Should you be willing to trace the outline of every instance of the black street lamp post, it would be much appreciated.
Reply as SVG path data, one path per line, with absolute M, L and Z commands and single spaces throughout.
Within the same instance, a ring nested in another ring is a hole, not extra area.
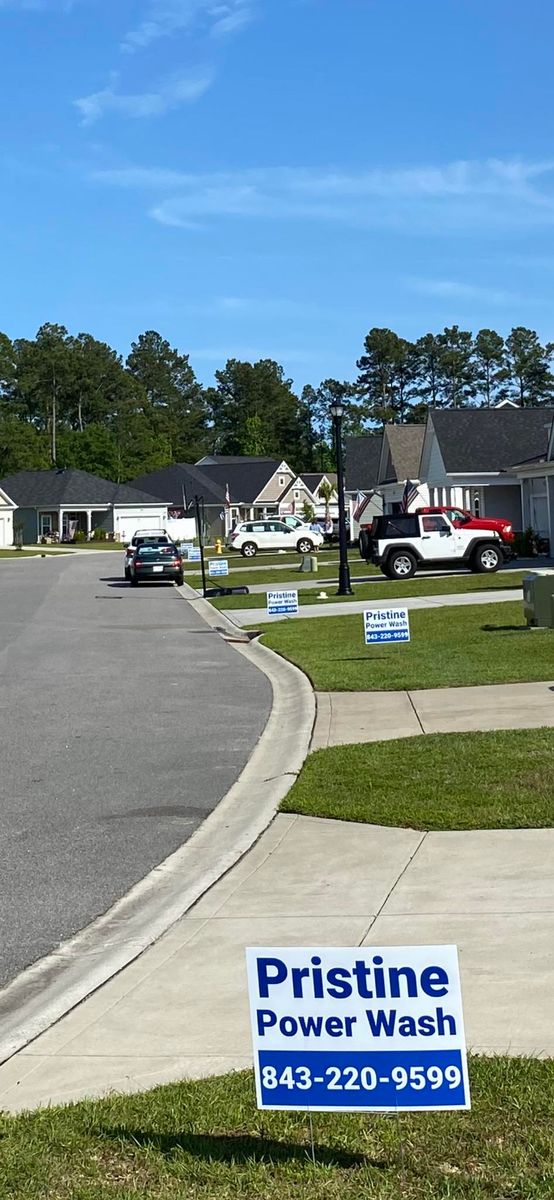
M 351 586 L 347 550 L 347 538 L 345 516 L 344 483 L 342 444 L 342 420 L 345 406 L 339 401 L 335 401 L 330 405 L 330 410 L 333 421 L 337 475 L 337 485 L 339 517 L 338 521 L 339 541 L 339 583 L 337 595 L 353 595 L 353 590 Z

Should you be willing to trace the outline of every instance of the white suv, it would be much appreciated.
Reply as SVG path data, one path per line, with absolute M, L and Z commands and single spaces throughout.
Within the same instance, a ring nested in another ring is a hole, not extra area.
M 237 525 L 230 535 L 228 545 L 233 549 L 238 549 L 244 557 L 253 557 L 261 550 L 295 550 L 300 553 L 309 553 L 323 544 L 323 535 L 309 530 L 292 529 L 280 519 L 265 519 L 255 521 L 243 522 Z

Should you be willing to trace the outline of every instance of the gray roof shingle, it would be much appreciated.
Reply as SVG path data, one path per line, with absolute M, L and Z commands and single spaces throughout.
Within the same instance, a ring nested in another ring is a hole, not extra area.
M 205 505 L 222 507 L 225 499 L 225 489 L 210 481 L 201 468 L 184 463 L 177 463 L 140 476 L 133 481 L 133 485 L 153 494 L 162 496 L 167 503 L 174 507 L 181 507 L 183 502 L 183 490 L 188 505 L 196 494 L 203 497 Z
M 379 466 L 383 439 L 382 435 L 374 435 L 359 437 L 346 437 L 345 441 L 346 487 L 348 491 L 368 491 L 377 487 Z
M 283 460 L 273 459 L 238 458 L 234 461 L 226 460 L 196 467 L 211 484 L 218 486 L 225 493 L 226 486 L 229 485 L 231 502 L 235 504 L 252 504 L 277 470 Z
M 35 471 L 21 471 L 0 480 L 0 485 L 21 508 L 35 508 L 51 505 L 55 507 L 62 506 L 81 505 L 106 507 L 113 504 L 122 505 L 153 505 L 165 502 L 161 498 L 128 485 L 116 483 L 74 468 Z
M 380 482 L 403 481 L 409 479 L 418 479 L 420 466 L 421 454 L 425 433 L 425 426 L 417 424 L 411 425 L 387 425 L 384 434 L 389 450 Z
M 439 444 L 445 468 L 448 473 L 476 473 L 499 472 L 530 459 L 546 456 L 549 434 L 554 416 L 554 408 L 543 408 L 515 409 L 509 408 L 493 409 L 433 411 L 430 415 Z

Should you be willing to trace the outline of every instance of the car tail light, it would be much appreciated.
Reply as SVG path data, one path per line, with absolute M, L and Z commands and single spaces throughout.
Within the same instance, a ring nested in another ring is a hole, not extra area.
M 234 541 L 238 535 L 238 531 L 236 530 L 231 533 L 231 541 Z

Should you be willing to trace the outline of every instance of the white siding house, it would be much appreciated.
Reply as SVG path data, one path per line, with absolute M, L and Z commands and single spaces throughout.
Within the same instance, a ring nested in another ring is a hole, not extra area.
M 4 549 L 13 545 L 14 539 L 14 531 L 13 516 L 17 506 L 10 498 L 7 493 L 0 488 L 0 548 Z

